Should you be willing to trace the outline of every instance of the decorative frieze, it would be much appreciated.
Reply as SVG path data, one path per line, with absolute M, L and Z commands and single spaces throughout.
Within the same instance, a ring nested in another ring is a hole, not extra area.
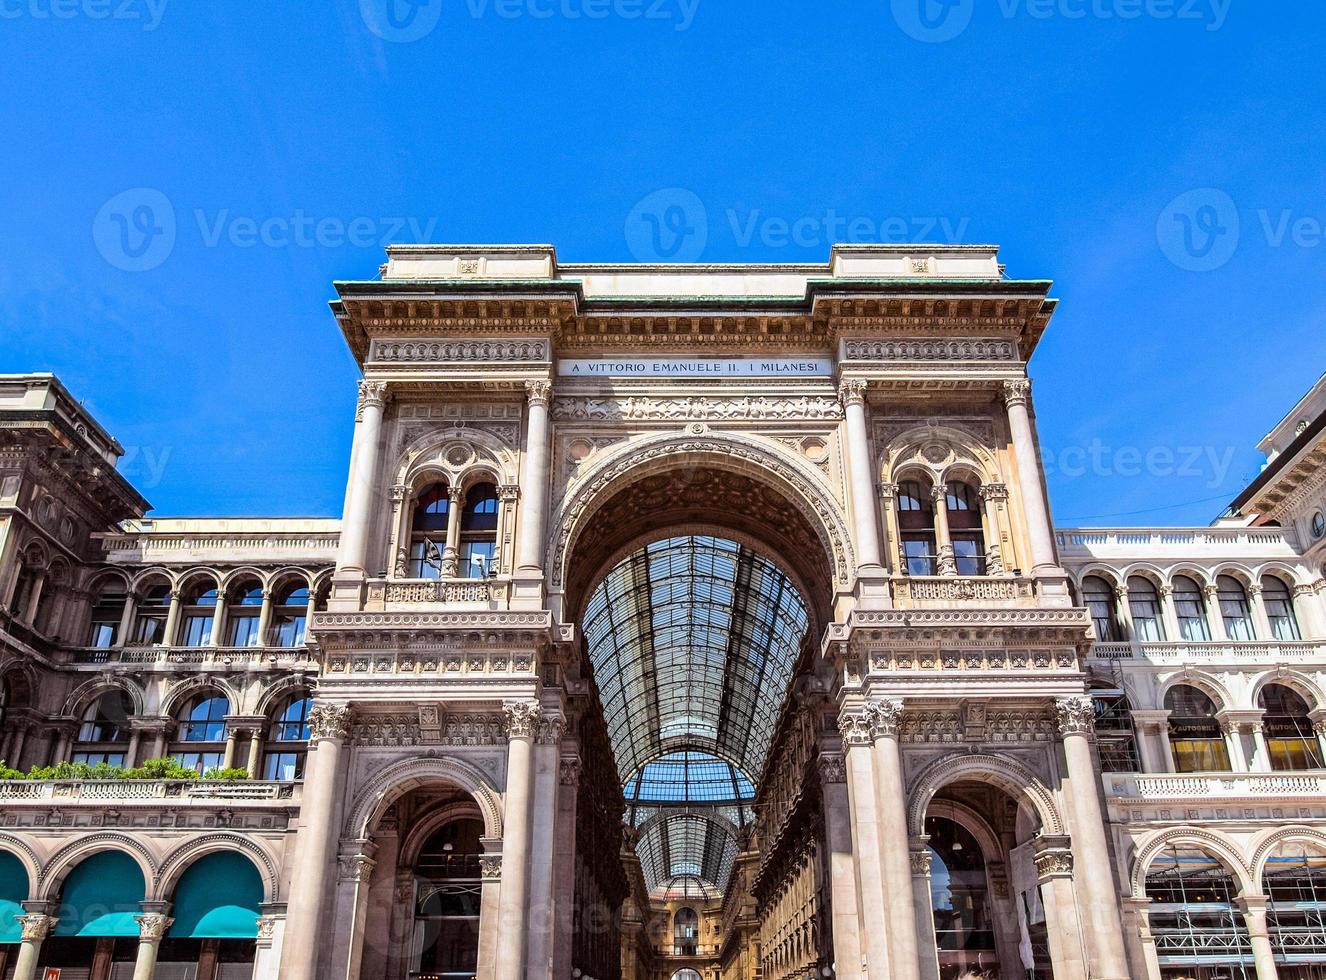
M 845 359 L 851 361 L 906 361 L 929 360 L 993 361 L 1014 361 L 1018 359 L 1017 345 L 1011 340 L 987 339 L 954 340 L 944 339 L 914 339 L 910 340 L 849 340 L 844 343 Z
M 936 648 L 927 649 L 882 649 L 869 651 L 869 664 L 871 672 L 916 671 L 966 671 L 970 670 L 1018 672 L 1036 670 L 1052 671 L 1077 670 L 1079 657 L 1074 649 Z
M 397 650 L 347 655 L 331 655 L 326 658 L 327 675 L 401 675 L 405 676 L 444 675 L 456 676 L 530 674 L 535 670 L 535 653 L 529 650 L 490 650 L 449 646 L 441 649 Z
M 362 714 L 356 718 L 352 733 L 354 744 L 371 747 L 406 747 L 426 744 L 453 747 L 499 746 L 505 743 L 505 720 L 499 712 L 440 712 L 437 728 L 425 734 L 421 720 L 422 707 L 419 713 Z
M 600 397 L 562 397 L 554 400 L 551 417 L 560 421 L 744 421 L 753 420 L 772 421 L 839 420 L 842 416 L 841 406 L 835 398 L 816 396 L 780 397 L 762 395 L 731 397 L 717 396 L 664 397 L 654 396 Z
M 579 787 L 582 768 L 581 760 L 577 757 L 562 757 L 559 761 L 559 784 L 571 787 Z
M 376 339 L 372 342 L 368 360 L 386 363 L 498 363 L 549 362 L 549 341 L 542 339 L 435 341 L 415 341 L 388 339 Z

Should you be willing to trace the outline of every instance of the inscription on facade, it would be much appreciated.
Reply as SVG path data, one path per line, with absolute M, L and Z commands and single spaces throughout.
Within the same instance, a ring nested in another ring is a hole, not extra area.
M 640 357 L 615 359 L 564 359 L 558 362 L 558 374 L 563 377 L 646 378 L 682 377 L 686 378 L 783 377 L 830 377 L 834 371 L 831 358 L 802 358 L 784 357 L 762 358 L 723 358 L 717 357 L 689 358 Z

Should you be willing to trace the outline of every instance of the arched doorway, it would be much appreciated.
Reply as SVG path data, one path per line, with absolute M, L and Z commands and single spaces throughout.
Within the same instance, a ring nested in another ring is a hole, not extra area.
M 479 818 L 464 817 L 446 822 L 431 834 L 419 850 L 413 866 L 415 891 L 413 932 L 409 975 L 420 980 L 474 980 L 477 971 L 482 892 L 481 866 L 483 823 Z

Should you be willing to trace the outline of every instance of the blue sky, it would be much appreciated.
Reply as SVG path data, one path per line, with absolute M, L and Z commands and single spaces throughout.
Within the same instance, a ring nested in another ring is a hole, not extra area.
M 1031 365 L 1056 517 L 1061 524 L 1206 523 L 1258 468 L 1254 444 L 1326 367 L 1326 74 L 1320 66 L 1326 31 L 1316 4 L 1241 0 L 875 0 L 834 3 L 695 0 L 376 0 L 275 4 L 127 0 L 0 0 L 4 151 L 0 162 L 0 371 L 54 370 L 131 451 L 124 467 L 161 514 L 339 514 L 357 371 L 326 308 L 333 278 L 372 278 L 387 240 L 554 242 L 563 261 L 647 259 L 650 242 L 631 230 L 643 200 L 686 201 L 707 232 L 701 258 L 714 261 L 825 261 L 831 215 L 856 224 L 858 236 L 999 242 L 1012 277 L 1055 279 L 1062 307 Z M 176 219 L 141 256 L 123 248 L 140 227 L 163 232 L 160 214 Z

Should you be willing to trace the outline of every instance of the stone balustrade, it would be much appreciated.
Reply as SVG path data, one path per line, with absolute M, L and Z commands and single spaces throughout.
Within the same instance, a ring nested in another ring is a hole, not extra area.
M 1311 662 L 1326 661 L 1326 643 L 1319 641 L 1168 641 L 1148 642 L 1127 641 L 1123 642 L 1094 642 L 1088 658 L 1107 661 L 1135 661 L 1165 664 L 1198 663 L 1261 664 L 1271 665 L 1284 662 Z
M 280 801 L 284 806 L 298 802 L 301 788 L 300 783 L 244 780 L 200 780 L 196 781 L 127 779 L 53 780 L 0 780 L 0 799 L 7 803 L 20 802 L 58 801 L 61 806 L 77 804 L 81 802 L 96 806 L 108 801 L 147 801 L 170 800 L 177 803 L 194 802 L 198 803 Z
M 1107 797 L 1128 800 L 1174 800 L 1253 799 L 1326 796 L 1326 772 L 1286 772 L 1280 773 L 1149 774 L 1130 774 L 1108 773 L 1103 776 Z
M 69 652 L 67 660 L 74 665 L 138 665 L 177 668 L 183 666 L 208 666 L 250 669 L 316 663 L 316 654 L 304 645 L 293 647 L 268 646 L 236 647 L 133 646 L 104 648 L 77 648 Z

